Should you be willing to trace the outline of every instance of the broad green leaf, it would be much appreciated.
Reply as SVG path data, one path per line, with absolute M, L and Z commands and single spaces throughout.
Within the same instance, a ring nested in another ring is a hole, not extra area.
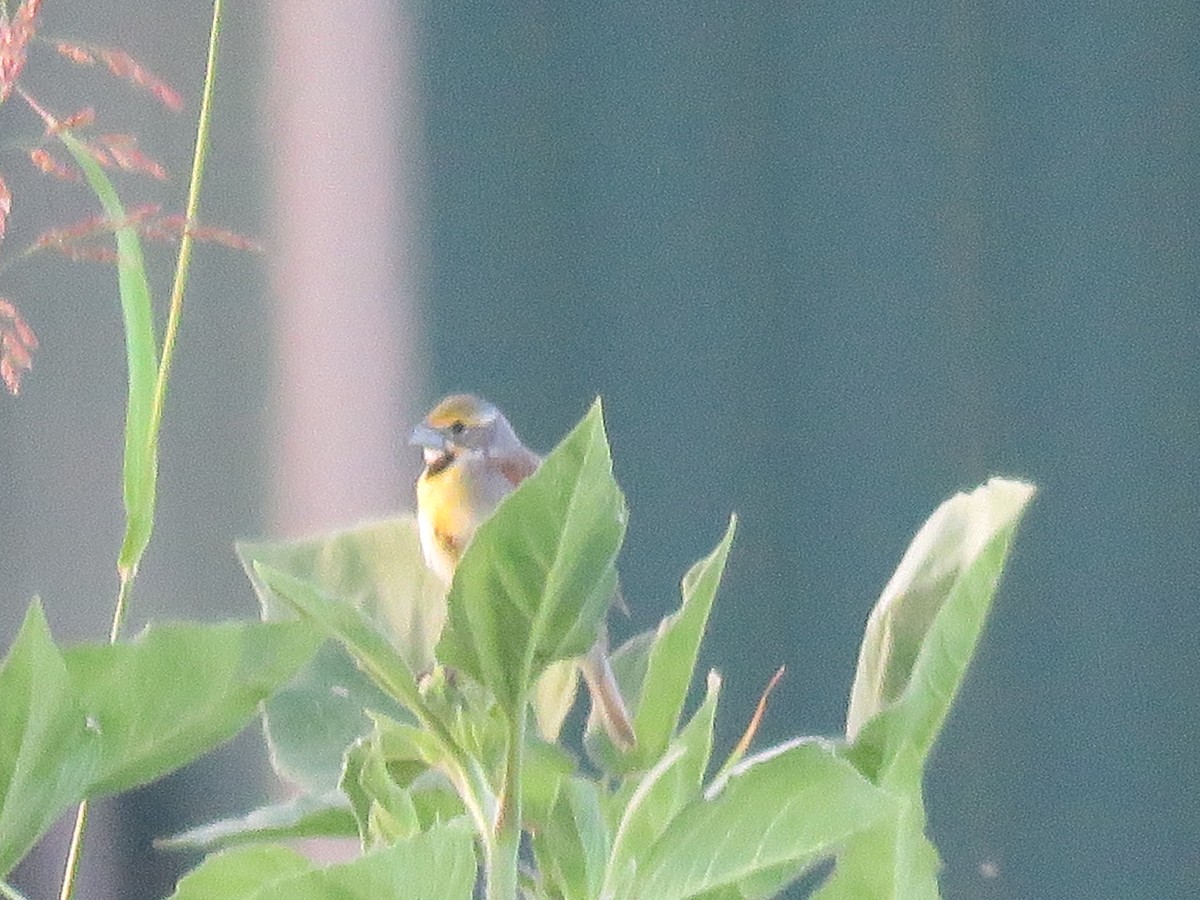
M 837 757 L 830 748 L 813 739 L 802 739 L 769 750 L 741 762 L 726 779 L 709 790 L 710 799 L 697 800 L 682 810 L 647 852 L 633 885 L 617 896 L 677 900 L 739 884 L 762 872 L 790 864 L 800 869 L 836 852 L 850 837 L 895 814 L 892 797 L 863 778 L 849 763 Z
M 94 774 L 98 753 L 95 734 L 89 730 L 86 717 L 72 693 L 65 664 L 50 635 L 40 602 L 33 600 L 15 640 L 0 666 L 0 765 L 0 877 L 4 877 L 65 809 L 82 798 Z
M 924 833 L 925 819 L 920 797 L 918 791 L 911 800 L 899 800 L 895 816 L 852 838 L 838 857 L 836 868 L 831 876 L 814 896 L 814 900 L 939 900 L 937 873 L 940 865 L 937 852 Z
M 291 607 L 270 590 L 253 569 L 258 562 L 316 586 L 324 594 L 358 609 L 374 628 L 384 634 L 413 672 L 424 672 L 432 663 L 432 652 L 445 617 L 444 590 L 428 572 L 421 556 L 415 521 L 410 515 L 296 541 L 238 544 L 238 554 L 257 593 L 266 619 L 284 616 Z M 279 774 L 315 793 L 337 786 L 346 749 L 372 729 L 363 709 L 376 709 L 394 718 L 405 718 L 401 708 L 359 669 L 340 645 L 322 647 L 300 676 L 266 703 L 264 721 L 273 764 Z
M 157 340 L 154 333 L 152 300 L 137 229 L 128 223 L 116 228 L 118 278 L 125 332 L 128 376 L 128 392 L 125 434 L 123 489 L 126 514 L 126 530 L 117 565 L 123 571 L 134 571 L 149 541 L 153 525 L 157 468 L 157 437 L 152 422 L 153 400 L 158 367 Z M 57 134 L 83 171 L 90 187 L 100 201 L 108 218 L 115 223 L 127 223 L 126 213 L 109 179 L 85 146 L 66 130 Z
M 683 601 L 680 609 L 661 622 L 648 656 L 647 667 L 634 717 L 638 755 L 646 764 L 659 758 L 673 736 L 681 716 L 698 657 L 699 649 L 736 529 L 736 515 L 730 521 L 724 536 L 710 555 L 695 564 L 684 577 L 681 587 Z
M 598 897 L 609 853 L 610 839 L 601 809 L 598 788 L 593 782 L 580 778 L 571 778 L 566 784 L 564 794 L 571 812 L 576 834 L 578 835 L 584 866 L 584 883 L 587 897 Z
M 272 591 L 291 605 L 294 610 L 317 625 L 319 629 L 343 644 L 360 666 L 381 689 L 412 711 L 423 707 L 414 673 L 407 662 L 362 613 L 353 606 L 330 599 L 310 584 L 256 562 L 254 567 L 257 575 Z
M 595 783 L 582 778 L 572 777 L 565 780 L 547 826 L 534 835 L 533 846 L 540 871 L 558 890 L 566 900 L 588 900 L 599 897 L 609 851 L 609 836 L 601 809 L 599 793 Z
M 535 678 L 554 660 L 583 655 L 595 640 L 600 623 L 616 593 L 615 559 L 625 531 L 626 505 L 614 479 L 599 400 L 584 419 L 478 529 L 458 565 L 448 599 L 448 619 L 438 649 L 438 658 L 488 686 L 511 720 L 521 714 Z
M 432 900 L 470 900 L 476 879 L 476 865 L 472 832 L 464 820 L 458 820 L 414 836 L 345 864 L 335 865 L 271 884 L 263 892 L 252 895 L 254 900 L 377 900 L 381 898 L 428 898 Z
M 320 795 L 303 794 L 289 800 L 259 808 L 244 816 L 217 821 L 154 841 L 157 848 L 170 850 L 198 848 L 211 851 L 241 844 L 299 838 L 353 838 L 358 836 L 355 819 L 345 796 L 336 791 Z
M 987 616 L 1014 530 L 1035 489 L 1030 484 L 994 478 L 969 494 L 960 494 L 943 503 L 919 531 L 870 616 L 863 641 L 847 719 L 847 737 L 855 743 L 852 756 L 866 774 L 907 785 L 919 782 L 921 769 L 962 682 Z
M 409 515 L 296 541 L 238 544 L 238 554 L 258 595 L 266 620 L 290 615 L 291 605 L 282 601 L 253 570 L 257 562 L 315 586 L 337 602 L 355 607 L 383 635 L 416 674 L 427 671 L 432 664 L 433 651 L 445 617 L 444 588 L 430 575 L 421 556 L 415 520 Z M 267 702 L 263 717 L 273 764 L 279 774 L 311 792 L 322 792 L 337 787 L 346 749 L 372 729 L 364 709 L 378 710 L 393 718 L 405 719 L 402 708 L 357 667 L 341 644 L 323 646 L 296 679 Z
M 243 900 L 378 900 L 382 898 L 420 898 L 430 900 L 470 900 L 476 876 L 476 867 L 471 829 L 460 819 L 342 864 L 318 868 L 298 854 L 281 847 L 245 848 L 212 856 L 180 881 L 172 900 L 228 900 L 231 896 Z
M 214 625 L 184 624 L 163 626 L 153 625 L 129 643 L 80 645 L 63 654 L 72 686 L 95 734 L 99 758 L 88 796 L 110 793 L 148 782 L 188 762 L 235 735 L 257 713 L 259 705 L 309 659 L 321 638 L 304 623 L 231 622 Z
M 617 794 L 617 799 L 623 808 L 613 841 L 612 852 L 605 878 L 605 896 L 620 893 L 631 884 L 642 858 L 682 808 L 700 799 L 702 783 L 711 753 L 714 721 L 721 684 L 720 676 L 714 671 L 709 673 L 706 698 L 692 719 L 654 767 Z
M 407 515 L 300 540 L 279 542 L 240 543 L 236 550 L 263 606 L 264 618 L 275 619 L 283 612 L 275 595 L 253 569 L 257 562 L 312 585 L 325 595 L 359 610 L 388 640 L 414 673 L 423 673 L 434 666 L 434 650 L 446 616 L 445 589 L 423 562 L 415 518 Z
M 264 705 L 265 732 L 272 765 L 278 774 L 310 793 L 319 794 L 336 789 L 340 779 L 346 750 L 362 735 L 370 731 L 371 724 L 363 709 L 374 709 L 402 719 L 407 715 L 403 709 L 360 670 L 340 645 L 325 642 L 296 677 L 272 696 Z
M 222 851 L 206 858 L 202 863 L 179 880 L 170 900 L 228 900 L 235 897 L 241 900 L 257 897 L 275 881 L 286 880 L 315 870 L 314 864 L 297 851 L 278 845 L 253 845 Z

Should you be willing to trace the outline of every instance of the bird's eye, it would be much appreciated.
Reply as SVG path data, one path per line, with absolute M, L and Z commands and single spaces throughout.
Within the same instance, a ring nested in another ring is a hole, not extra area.
M 449 426 L 449 430 L 452 435 L 457 436 L 461 435 L 465 429 L 464 423 L 460 420 L 456 420 Z

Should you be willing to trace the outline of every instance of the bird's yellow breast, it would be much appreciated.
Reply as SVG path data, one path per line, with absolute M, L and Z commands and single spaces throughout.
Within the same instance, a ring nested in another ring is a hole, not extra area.
M 422 474 L 417 483 L 418 517 L 422 549 L 428 565 L 444 582 L 449 583 L 459 556 L 473 534 L 477 524 L 470 501 L 470 493 L 458 466 L 452 465 L 432 477 L 428 472 Z
M 451 581 L 456 564 L 479 524 L 489 516 L 503 497 L 512 491 L 513 484 L 485 458 L 474 454 L 462 454 L 449 465 L 434 474 L 427 468 L 417 481 L 418 518 L 422 548 L 427 564 L 447 584 Z

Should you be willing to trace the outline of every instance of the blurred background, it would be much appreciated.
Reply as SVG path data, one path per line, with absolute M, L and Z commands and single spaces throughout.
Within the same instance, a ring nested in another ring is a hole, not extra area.
M 614 623 L 617 639 L 651 626 L 676 604 L 678 577 L 716 542 L 732 510 L 742 522 L 702 661 L 726 675 L 719 744 L 735 742 L 774 668 L 787 664 L 760 739 L 840 732 L 864 619 L 915 530 L 941 499 L 999 473 L 1032 479 L 1041 490 L 1018 536 L 987 634 L 928 771 L 929 829 L 943 856 L 946 898 L 1194 897 L 1200 889 L 1200 656 L 1200 523 L 1199 6 L 1192 2 L 940 2 L 468 3 L 278 0 L 227 9 L 203 219 L 263 239 L 265 256 L 201 247 L 195 262 L 162 439 L 158 526 L 133 598 L 128 634 L 150 619 L 255 616 L 257 607 L 230 550 L 235 538 L 306 533 L 410 506 L 416 459 L 404 436 L 439 394 L 469 388 L 497 402 L 532 447 L 547 450 L 602 394 L 617 468 L 633 514 L 621 566 L 633 617 Z M 0 398 L 0 647 L 10 643 L 31 596 L 40 595 L 59 641 L 103 639 L 115 597 L 124 360 L 114 275 L 107 268 L 43 258 L 0 272 L 0 295 L 19 304 L 43 343 L 20 399 Z M 175 176 L 167 186 L 122 178 L 123 194 L 182 208 L 210 14 L 203 3 L 45 2 L 42 34 L 122 47 L 185 94 L 188 109 L 174 117 L 145 95 L 36 46 L 22 83 L 61 114 L 94 103 L 104 131 L 134 131 Z M 152 837 L 251 808 L 275 792 L 257 728 L 163 782 L 94 806 L 81 897 L 162 898 L 192 859 L 153 851 Z M 0 108 L 0 165 L 15 196 L 4 255 L 92 209 L 85 190 L 30 176 L 19 148 L 41 125 L 13 99 Z M 55 893 L 69 828 L 64 822 L 12 877 L 33 898 Z M 157 254 L 158 295 L 165 300 L 171 253 Z

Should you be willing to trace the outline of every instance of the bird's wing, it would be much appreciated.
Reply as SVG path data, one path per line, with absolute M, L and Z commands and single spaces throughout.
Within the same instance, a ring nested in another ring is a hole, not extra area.
M 536 470 L 540 462 L 539 456 L 524 448 L 520 451 L 495 460 L 500 470 L 513 486 L 517 485 Z

